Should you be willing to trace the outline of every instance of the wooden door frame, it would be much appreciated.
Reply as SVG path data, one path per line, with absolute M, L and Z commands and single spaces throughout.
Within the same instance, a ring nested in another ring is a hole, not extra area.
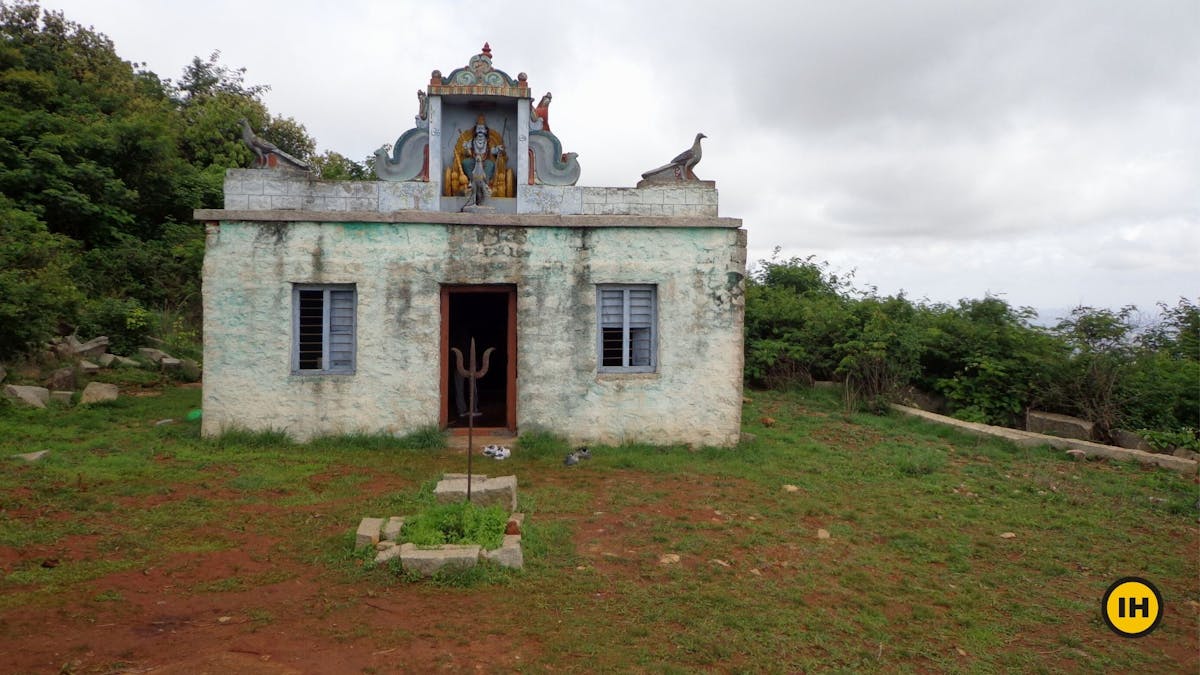
M 449 348 L 449 303 L 451 294 L 459 293 L 496 294 L 507 294 L 507 347 L 506 398 L 505 407 L 506 413 L 505 430 L 516 433 L 517 339 L 516 285 L 510 284 L 441 284 L 440 362 L 440 400 L 439 427 L 444 430 L 449 427 L 449 392 L 447 388 L 452 365 Z M 454 429 L 455 434 L 459 431 L 466 433 L 466 429 Z M 499 429 L 493 427 L 483 429 Z

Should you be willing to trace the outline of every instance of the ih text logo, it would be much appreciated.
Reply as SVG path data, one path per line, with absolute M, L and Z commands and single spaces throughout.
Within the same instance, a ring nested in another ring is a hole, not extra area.
M 1155 586 L 1147 580 L 1137 577 L 1124 577 L 1113 583 L 1106 591 L 1101 601 L 1102 616 L 1109 628 L 1122 637 L 1135 638 L 1144 636 L 1156 629 L 1162 619 L 1163 611 L 1163 603 L 1161 594 Z

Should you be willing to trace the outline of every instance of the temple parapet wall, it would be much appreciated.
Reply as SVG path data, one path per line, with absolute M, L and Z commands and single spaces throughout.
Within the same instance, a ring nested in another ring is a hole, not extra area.
M 439 204 L 448 198 L 438 196 L 438 186 L 433 182 L 343 181 L 322 181 L 302 173 L 268 172 L 252 169 L 229 169 L 226 174 L 224 188 L 226 210 L 249 211 L 272 211 L 287 210 L 333 212 L 344 211 L 387 213 L 406 210 L 429 211 L 440 210 Z M 556 215 L 620 215 L 643 216 L 718 217 L 718 193 L 712 181 L 693 181 L 679 184 L 637 188 L 535 185 L 524 186 L 517 199 L 494 201 L 505 202 L 499 212 Z

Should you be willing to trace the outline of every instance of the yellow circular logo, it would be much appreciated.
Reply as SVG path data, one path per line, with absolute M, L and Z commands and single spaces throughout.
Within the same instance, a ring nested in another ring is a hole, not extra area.
M 1163 604 L 1161 595 L 1156 587 L 1147 580 L 1136 577 L 1125 577 L 1114 582 L 1106 591 L 1101 601 L 1102 615 L 1109 628 L 1122 637 L 1136 638 L 1149 634 L 1158 626 L 1163 614 Z

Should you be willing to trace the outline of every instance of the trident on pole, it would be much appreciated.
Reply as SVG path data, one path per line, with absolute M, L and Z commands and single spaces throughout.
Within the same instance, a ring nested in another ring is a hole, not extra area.
M 485 376 L 488 370 L 490 355 L 496 348 L 489 348 L 484 352 L 482 367 L 477 369 L 475 340 L 472 336 L 470 340 L 469 355 L 469 370 L 463 367 L 463 353 L 457 348 L 450 348 L 455 355 L 457 373 L 468 381 L 468 402 L 467 493 L 467 501 L 471 502 L 472 471 L 471 467 L 473 451 L 473 433 L 475 410 L 476 380 Z

